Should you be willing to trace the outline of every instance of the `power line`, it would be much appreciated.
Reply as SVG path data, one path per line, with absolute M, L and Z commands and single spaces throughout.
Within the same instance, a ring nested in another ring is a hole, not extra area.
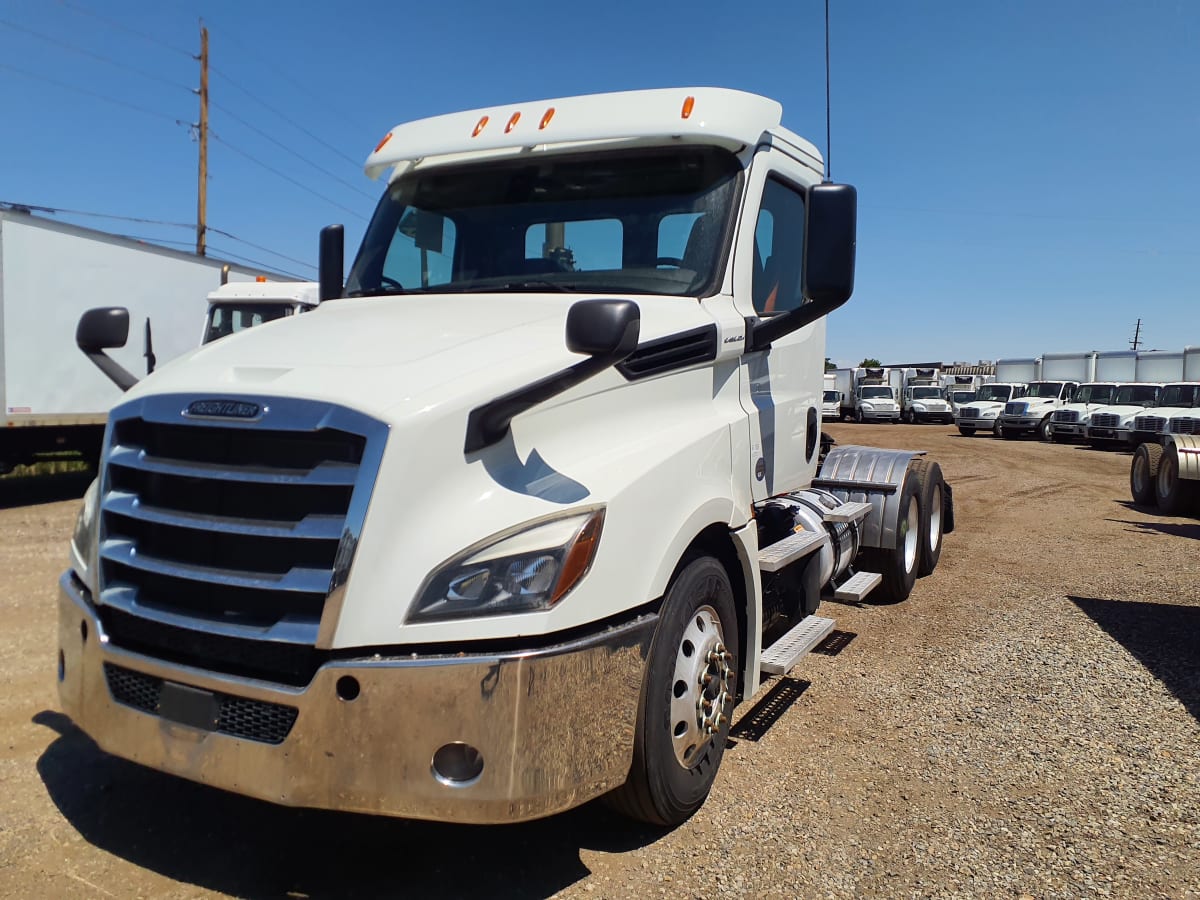
M 60 5 L 75 12 L 83 14 L 100 21 L 115 29 L 138 37 L 146 41 L 185 56 L 192 60 L 196 56 L 190 51 L 176 47 L 145 33 L 77 5 L 66 0 L 59 0 Z
M 304 156 L 280 140 L 241 117 L 222 105 L 210 100 L 210 106 L 223 112 L 231 118 L 244 126 L 325 175 L 373 202 L 374 196 L 345 180 Z
M 302 276 L 280 269 L 269 263 L 239 255 L 218 247 L 213 246 L 212 249 L 223 257 L 242 262 L 262 268 L 277 274 L 284 275 L 294 280 L 301 281 L 310 280 Z
M 328 143 L 300 124 L 261 99 L 243 87 L 237 81 L 210 65 L 210 71 L 215 75 L 265 108 L 319 144 L 337 155 L 357 168 L 361 167 L 362 161 L 353 159 L 342 151 Z
M 91 90 L 75 86 L 49 77 L 0 62 L 0 68 L 33 79 L 45 82 L 66 90 L 78 93 L 154 117 L 166 120 L 185 127 L 191 127 L 189 123 L 168 114 L 146 108 Z
M 0 19 L 0 25 L 32 36 L 50 44 L 138 75 L 143 78 L 189 92 L 194 94 L 194 90 L 190 87 L 141 69 L 91 51 L 4 19 Z
M 328 203 L 356 217 L 365 221 L 366 217 L 354 210 L 314 190 L 298 180 L 294 179 L 226 141 L 215 132 L 210 130 L 209 135 L 212 139 L 220 143 L 228 149 L 292 184 Z

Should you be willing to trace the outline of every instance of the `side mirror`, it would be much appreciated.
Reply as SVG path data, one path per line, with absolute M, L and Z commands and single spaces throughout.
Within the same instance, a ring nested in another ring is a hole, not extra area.
M 599 299 L 578 301 L 568 310 L 566 325 L 566 345 L 572 352 L 588 354 L 588 358 L 473 409 L 468 416 L 464 453 L 477 452 L 503 439 L 514 417 L 578 384 L 629 356 L 636 349 L 640 331 L 640 311 L 636 303 L 626 300 Z
M 81 317 L 76 328 L 76 344 L 85 353 L 123 347 L 128 339 L 129 325 L 129 314 L 127 309 L 122 307 L 105 307 L 88 310 Z
M 319 301 L 323 302 L 330 299 L 342 298 L 344 289 L 343 277 L 344 269 L 344 228 L 341 224 L 327 226 L 321 230 L 319 241 Z
M 748 350 L 760 350 L 768 348 L 772 341 L 796 330 L 830 313 L 845 303 L 853 293 L 855 260 L 857 192 L 852 185 L 821 183 L 809 188 L 805 205 L 804 245 L 801 249 L 803 264 L 802 292 L 808 302 L 786 314 L 765 320 L 753 320 L 747 339 Z
M 620 300 L 579 301 L 569 309 L 566 324 L 566 346 L 573 352 L 596 356 L 612 356 L 614 363 L 627 357 L 636 349 L 640 328 L 640 310 L 633 302 Z
M 106 354 L 103 350 L 123 347 L 128 339 L 129 323 L 128 310 L 122 307 L 108 307 L 89 310 L 82 315 L 76 328 L 76 343 L 80 350 L 123 392 L 136 384 L 138 379 Z

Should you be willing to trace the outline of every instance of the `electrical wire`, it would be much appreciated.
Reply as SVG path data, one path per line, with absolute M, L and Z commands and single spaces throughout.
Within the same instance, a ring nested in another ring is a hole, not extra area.
M 269 263 L 246 257 L 209 244 L 209 249 L 226 257 L 233 260 L 246 263 L 265 269 L 274 274 L 282 275 L 286 276 L 290 279 L 298 281 L 308 281 L 309 279 L 294 273 L 288 272 L 278 268 Z
M 264 101 L 242 86 L 234 79 L 212 66 L 210 61 L 209 71 L 228 84 L 277 116 L 322 146 L 357 168 L 361 168 L 362 160 L 356 160 L 337 148 L 323 140 L 305 127 L 277 109 Z
M 367 217 L 348 207 L 314 190 L 303 183 L 283 173 L 246 152 L 226 141 L 210 128 L 208 132 L 208 136 L 238 155 L 244 158 L 307 192 L 355 217 L 365 221 Z
M 66 0 L 58 0 L 60 5 L 72 11 L 85 15 L 102 22 L 112 28 L 138 37 L 145 41 L 159 46 L 192 59 L 197 58 L 192 52 L 176 47 L 145 33 L 77 5 Z
M 192 95 L 196 92 L 193 88 L 119 61 L 77 46 L 7 20 L 0 18 L 0 25 L 32 36 L 53 45 L 74 53 L 90 58 L 135 74 L 140 77 L 185 91 Z
M 223 105 L 214 102 L 210 99 L 209 103 L 210 107 L 221 111 L 237 122 L 299 159 L 318 171 L 368 199 L 374 201 L 375 197 L 351 183 L 343 179 L 304 156 L 285 143 L 241 117 Z
M 2 62 L 0 62 L 0 68 L 23 76 L 50 84 L 66 90 L 78 93 L 154 117 L 167 120 L 177 125 L 191 128 L 191 124 L 168 114 L 153 110 L 84 88 L 79 87 Z

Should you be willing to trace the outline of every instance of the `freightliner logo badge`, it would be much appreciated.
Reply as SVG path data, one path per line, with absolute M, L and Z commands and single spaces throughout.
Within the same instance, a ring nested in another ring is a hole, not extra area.
M 188 416 L 251 419 L 258 418 L 263 410 L 258 404 L 244 401 L 215 399 L 192 401 L 183 413 Z

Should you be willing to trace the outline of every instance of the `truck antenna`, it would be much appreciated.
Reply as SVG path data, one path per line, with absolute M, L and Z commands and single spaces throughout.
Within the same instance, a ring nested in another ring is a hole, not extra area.
M 826 127 L 825 182 L 831 181 L 830 92 L 830 27 L 829 0 L 825 0 L 825 71 Z

